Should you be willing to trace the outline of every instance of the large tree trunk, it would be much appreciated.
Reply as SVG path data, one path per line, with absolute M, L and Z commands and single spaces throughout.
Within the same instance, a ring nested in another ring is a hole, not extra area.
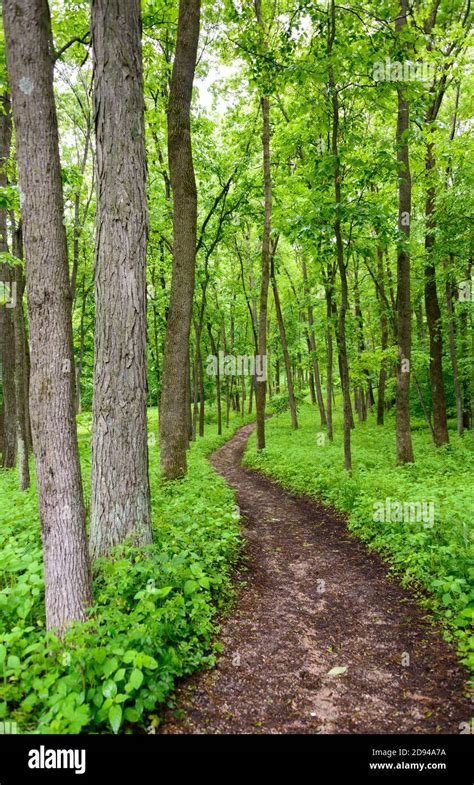
M 397 332 L 399 359 L 397 370 L 396 419 L 396 446 L 398 463 L 414 462 L 411 433 L 409 404 L 410 400 L 411 323 L 411 310 L 410 265 L 409 247 L 411 211 L 411 180 L 409 164 L 409 146 L 407 137 L 409 126 L 409 103 L 404 93 L 403 87 L 399 86 L 397 90 L 398 106 L 396 139 L 397 149 L 399 210 L 398 229 L 401 236 L 397 254 Z M 408 0 L 401 0 L 400 11 L 395 23 L 396 35 L 401 35 L 407 23 Z
M 91 603 L 91 585 L 85 526 L 85 519 L 73 402 L 74 391 L 71 313 L 71 293 L 69 283 L 66 234 L 63 221 L 63 205 L 56 111 L 53 90 L 53 65 L 50 52 L 51 28 L 47 0 L 3 0 L 4 23 L 9 81 L 12 87 L 13 108 L 20 187 L 23 195 L 23 223 L 28 289 L 28 303 L 31 345 L 31 381 L 30 388 L 32 427 L 44 552 L 46 617 L 47 627 L 63 629 L 70 621 L 84 618 L 86 606 Z
M 94 97 L 97 161 L 97 227 L 95 281 L 96 300 L 90 549 L 93 558 L 107 554 L 113 546 L 130 536 L 137 546 L 152 542 L 149 481 L 148 474 L 147 417 L 146 286 L 147 208 L 140 0 L 92 0 L 92 40 L 94 55 Z
M 195 277 L 197 204 L 197 196 L 191 144 L 190 109 L 199 34 L 200 12 L 200 0 L 180 0 L 176 51 L 172 74 L 168 115 L 168 149 L 170 176 L 173 195 L 173 267 L 170 304 L 165 343 L 163 366 L 163 383 L 160 408 L 160 457 L 162 476 L 166 481 L 185 475 L 187 469 L 186 452 L 188 444 L 188 415 L 186 409 L 187 361 Z
M 3 396 L 3 409 L 2 462 L 4 468 L 14 468 L 16 461 L 16 414 L 15 391 L 15 348 L 14 339 L 15 275 L 11 265 L 3 261 L 0 265 L 0 365 Z M 7 165 L 10 154 L 11 136 L 12 132 L 11 123 L 11 110 L 9 93 L 4 93 L 0 100 L 0 187 L 4 188 L 8 185 L 7 172 Z M 4 254 L 9 252 L 7 225 L 7 207 L 0 207 L 0 253 Z

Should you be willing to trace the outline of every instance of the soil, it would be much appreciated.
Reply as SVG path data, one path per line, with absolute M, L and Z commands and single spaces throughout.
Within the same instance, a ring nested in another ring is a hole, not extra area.
M 252 425 L 247 425 L 210 457 L 213 465 L 235 491 L 244 522 L 245 567 L 237 576 L 237 599 L 218 636 L 226 647 L 213 670 L 196 673 L 178 687 L 175 708 L 168 710 L 160 732 L 170 734 L 267 733 L 460 733 L 460 723 L 469 721 L 472 711 L 466 692 L 467 673 L 413 595 L 388 575 L 388 566 L 349 531 L 343 516 L 311 499 L 291 494 L 262 474 L 240 466 Z M 346 670 L 331 674 L 334 667 Z

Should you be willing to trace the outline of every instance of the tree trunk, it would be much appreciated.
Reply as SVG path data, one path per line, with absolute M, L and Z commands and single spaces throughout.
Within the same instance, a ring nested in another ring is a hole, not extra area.
M 474 429 L 474 422 L 472 400 L 472 396 L 474 393 L 474 384 L 471 391 L 472 375 L 474 371 L 474 364 L 473 360 L 474 354 L 471 350 L 474 337 L 474 332 L 471 339 L 469 335 L 469 310 L 466 303 L 460 307 L 459 317 L 462 359 L 466 369 L 462 375 L 461 381 L 463 398 L 463 418 L 464 428 L 468 429 L 472 425 Z M 472 268 L 472 259 L 469 259 L 466 269 L 465 276 L 465 280 L 471 282 Z
M 386 310 L 385 291 L 384 258 L 383 250 L 379 245 L 377 248 L 377 295 L 379 303 L 380 315 L 381 349 L 383 353 L 388 347 L 388 319 Z M 386 366 L 386 360 L 382 357 L 381 367 L 379 372 L 377 402 L 377 425 L 384 425 L 385 399 L 385 391 L 387 375 Z
M 191 441 L 196 441 L 197 433 L 197 426 L 199 409 L 198 402 L 198 380 L 197 363 L 196 350 L 195 350 L 193 363 L 192 368 L 192 385 L 193 397 L 192 420 L 192 428 Z
M 0 265 L 0 366 L 4 405 L 3 414 L 2 462 L 4 468 L 13 468 L 16 463 L 16 449 L 17 445 L 16 430 L 15 375 L 14 311 L 15 307 L 15 275 L 11 265 L 3 261 Z M 11 109 L 9 93 L 4 93 L 1 98 L 0 121 L 0 187 L 5 189 L 8 184 L 7 168 L 10 152 L 12 128 L 11 123 Z M 9 253 L 8 241 L 7 218 L 8 213 L 6 207 L 0 207 L 0 253 L 5 255 Z
M 411 180 L 409 164 L 409 145 L 407 136 L 409 128 L 409 102 L 405 97 L 403 86 L 397 86 L 398 102 L 397 125 L 396 137 L 398 170 L 398 198 L 399 204 L 398 229 L 401 236 L 398 243 L 397 260 L 397 332 L 399 359 L 397 370 L 396 419 L 396 446 L 398 463 L 414 462 L 410 421 L 410 372 L 411 350 L 411 302 L 409 245 L 411 212 Z M 408 0 L 401 0 L 399 15 L 394 23 L 397 36 L 402 35 L 404 28 L 407 24 Z
M 147 222 L 143 80 L 141 46 L 140 0 L 92 0 L 92 40 L 94 55 L 94 97 L 97 159 L 97 226 L 95 280 L 96 303 L 90 549 L 93 558 L 108 554 L 112 547 L 130 536 L 137 546 L 152 542 L 147 433 L 146 270 Z
M 360 295 L 359 291 L 357 263 L 355 264 L 354 287 L 354 313 L 356 325 L 357 337 L 357 347 L 360 356 L 365 350 L 364 328 L 363 317 L 360 302 Z M 358 414 L 360 422 L 366 422 L 367 418 L 367 405 L 366 392 L 367 396 L 370 400 L 369 392 L 370 388 L 370 376 L 366 367 L 361 370 L 366 380 L 366 391 L 365 393 L 362 382 L 358 388 Z
M 19 326 L 22 336 L 22 343 L 23 349 L 21 357 L 22 365 L 20 372 L 23 376 L 23 393 L 22 408 L 24 413 L 27 455 L 31 452 L 32 448 L 31 425 L 30 421 L 29 400 L 29 378 L 30 368 L 28 339 L 25 315 L 22 302 L 20 315 L 21 319 Z M 14 212 L 12 211 L 10 220 L 12 228 L 13 244 L 13 254 L 17 259 L 24 260 L 22 223 L 21 220 L 16 225 Z M 24 266 L 22 271 L 23 285 L 23 292 L 25 289 Z
M 30 486 L 30 477 L 28 455 L 28 445 L 27 420 L 25 407 L 26 397 L 25 391 L 26 387 L 25 339 L 25 330 L 23 304 L 23 298 L 25 285 L 23 273 L 21 266 L 16 266 L 15 270 L 16 292 L 16 304 L 14 310 L 15 370 L 15 395 L 17 430 L 17 436 L 20 490 L 25 492 Z
M 338 94 L 335 83 L 333 66 L 329 65 L 329 84 L 332 101 L 332 153 L 334 161 L 334 177 L 335 211 L 334 231 L 336 240 L 337 263 L 341 282 L 341 302 L 338 315 L 336 332 L 343 399 L 344 464 L 347 471 L 352 472 L 351 441 L 351 427 L 353 419 L 350 395 L 350 384 L 345 327 L 345 319 L 348 306 L 348 294 L 347 273 L 345 264 L 340 215 L 341 197 L 341 177 L 338 146 L 339 110 Z M 329 35 L 328 54 L 331 55 L 336 30 L 335 25 L 335 7 L 334 0 L 331 1 L 331 26 Z
M 422 391 L 419 384 L 415 373 L 413 373 L 413 377 L 415 386 L 419 400 L 425 419 L 430 431 L 432 438 L 434 444 L 436 444 L 434 430 L 429 411 L 424 400 Z
M 193 420 L 191 406 L 191 368 L 189 346 L 186 356 L 186 377 L 185 382 L 186 386 L 185 403 L 185 411 L 187 435 L 186 446 L 186 450 L 189 446 L 190 442 L 194 439 L 193 424 Z
M 327 347 L 327 380 L 326 403 L 327 432 L 329 441 L 333 442 L 333 418 L 332 414 L 333 408 L 332 404 L 333 384 L 333 346 L 332 323 L 333 314 L 332 291 L 333 282 L 329 282 L 325 289 L 326 299 L 327 334 L 326 333 Z
M 433 404 L 433 427 L 435 443 L 438 446 L 449 443 L 449 437 L 447 424 L 446 403 L 442 364 L 442 344 L 441 313 L 437 293 L 435 263 L 434 259 L 435 201 L 435 186 L 429 183 L 427 191 L 425 210 L 426 227 L 425 244 L 426 261 L 425 266 L 425 285 L 424 290 L 426 311 L 429 335 L 430 357 L 429 369 Z M 434 173 L 435 163 L 432 141 L 427 146 L 425 166 L 425 171 L 429 179 Z
M 271 262 L 271 281 L 275 304 L 275 308 L 281 343 L 287 381 L 291 422 L 292 429 L 297 429 L 298 427 L 296 404 L 292 375 L 291 370 L 291 366 L 285 329 L 274 268 L 273 256 Z
M 12 265 L 5 263 L 0 263 L 0 365 L 3 394 L 3 462 L 3 468 L 12 468 L 16 466 L 17 436 L 16 402 L 15 389 L 15 362 L 14 315 L 16 295 L 15 290 L 15 273 Z M 8 247 L 1 241 L 0 246 L 0 252 L 8 252 Z M 4 237 L 6 243 L 6 228 Z M 6 212 L 0 209 L 0 213 Z
M 263 122 L 262 141 L 264 180 L 264 227 L 262 243 L 262 259 L 258 343 L 258 351 L 261 364 L 267 356 L 267 322 L 270 250 L 271 213 L 272 207 L 272 185 L 270 163 L 270 107 L 268 98 L 262 97 L 261 104 Z M 257 450 L 265 449 L 265 413 L 266 391 L 266 380 L 256 379 L 256 386 Z
M 448 320 L 448 332 L 450 356 L 453 374 L 453 379 L 456 407 L 457 430 L 458 436 L 463 436 L 464 430 L 463 408 L 462 393 L 459 374 L 459 369 L 456 344 L 454 301 L 453 287 L 451 277 L 451 269 L 454 259 L 453 255 L 450 253 L 450 265 L 446 260 L 444 265 L 446 276 L 446 296 Z
M 216 395 L 217 417 L 217 425 L 218 435 L 222 435 L 222 417 L 221 394 L 221 384 L 219 363 L 217 363 L 216 384 Z M 209 320 L 207 324 L 209 337 L 211 345 L 211 350 L 215 358 L 218 358 L 218 346 L 217 346 L 212 332 L 212 328 Z
M 307 313 L 309 329 L 309 333 L 310 353 L 314 378 L 314 382 L 320 416 L 321 427 L 327 425 L 326 415 L 321 385 L 319 366 L 316 348 L 316 341 L 315 337 L 313 309 L 309 298 L 310 294 L 308 284 L 306 264 L 303 259 L 302 266 L 305 295 L 307 299 Z
M 24 491 L 30 487 L 29 456 L 30 449 L 29 438 L 29 410 L 27 377 L 28 371 L 26 358 L 27 352 L 26 346 L 27 342 L 23 301 L 25 286 L 24 271 L 18 264 L 15 268 L 15 281 L 16 285 L 15 300 L 15 306 L 13 314 L 14 322 L 15 357 L 15 402 L 17 425 L 17 444 L 19 463 L 19 470 L 20 490 Z M 23 260 L 23 247 L 21 223 L 16 227 L 14 214 L 11 214 L 11 222 L 13 245 L 13 255 L 18 259 Z
M 195 278 L 197 203 L 197 196 L 191 144 L 190 109 L 199 34 L 200 12 L 200 0 L 180 0 L 176 51 L 172 74 L 168 112 L 168 150 L 170 175 L 173 194 L 173 265 L 170 306 L 167 326 L 163 365 L 163 382 L 160 411 L 160 460 L 163 479 L 169 480 L 184 476 L 187 470 L 186 451 L 188 443 L 186 401 L 186 372 Z
M 85 526 L 85 519 L 73 400 L 74 394 L 71 307 L 66 234 L 63 221 L 63 202 L 56 113 L 53 89 L 53 65 L 50 52 L 51 28 L 47 0 L 4 0 L 3 7 L 8 74 L 12 92 L 20 189 L 23 194 L 23 223 L 28 289 L 28 302 L 31 348 L 31 382 L 30 387 L 32 427 L 44 552 L 46 617 L 47 627 L 63 629 L 71 621 L 84 618 L 86 606 L 91 603 L 91 585 Z

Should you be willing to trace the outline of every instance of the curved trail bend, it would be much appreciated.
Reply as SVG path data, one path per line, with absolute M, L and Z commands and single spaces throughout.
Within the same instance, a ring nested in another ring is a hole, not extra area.
M 463 696 L 466 673 L 438 631 L 424 619 L 424 612 L 409 593 L 387 575 L 387 566 L 348 531 L 342 516 L 308 498 L 294 496 L 266 477 L 240 465 L 252 425 L 247 425 L 210 457 L 213 465 L 235 491 L 244 520 L 246 566 L 240 577 L 244 582 L 220 636 L 226 648 L 215 669 L 195 674 L 178 688 L 177 706 L 185 715 L 179 720 L 170 709 L 160 732 L 166 733 L 459 733 L 459 723 L 470 720 L 470 702 Z M 347 668 L 343 674 L 328 675 L 334 667 Z

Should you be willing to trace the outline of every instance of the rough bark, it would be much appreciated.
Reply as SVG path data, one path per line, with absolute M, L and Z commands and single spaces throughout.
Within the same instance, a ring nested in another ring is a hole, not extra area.
M 396 136 L 398 171 L 398 229 L 400 236 L 397 257 L 397 332 L 399 359 L 397 370 L 396 416 L 396 450 L 398 463 L 406 463 L 414 461 L 411 433 L 409 404 L 410 400 L 411 323 L 411 293 L 409 244 L 411 212 L 411 180 L 409 162 L 409 145 L 407 136 L 409 127 L 409 102 L 405 95 L 403 87 L 399 86 L 397 92 L 397 125 Z M 408 0 L 401 0 L 399 14 L 395 22 L 396 35 L 400 35 L 407 23 Z
M 33 442 L 35 455 L 45 572 L 46 627 L 63 629 L 70 621 L 84 618 L 86 606 L 91 603 L 91 586 L 85 527 L 85 519 L 73 402 L 74 389 L 71 314 L 71 294 L 69 285 L 66 234 L 63 221 L 63 205 L 56 110 L 53 89 L 53 65 L 50 52 L 51 28 L 47 0 L 4 0 L 3 13 L 8 73 L 12 94 L 20 188 L 22 193 L 23 228 L 28 286 L 28 304 L 31 346 L 31 377 L 30 390 Z
M 170 304 L 165 343 L 163 366 L 163 383 L 160 408 L 160 461 L 163 480 L 171 480 L 184 475 L 187 469 L 186 452 L 188 441 L 188 417 L 186 399 L 186 377 L 188 370 L 187 361 L 195 277 L 197 206 L 197 195 L 191 143 L 190 110 L 199 34 L 200 14 L 200 0 L 180 0 L 176 51 L 172 74 L 168 112 L 168 150 L 170 178 L 173 195 L 173 265 Z
M 96 317 L 95 338 L 90 549 L 93 558 L 107 554 L 113 546 L 130 536 L 137 546 L 152 542 L 147 439 L 146 267 L 147 223 L 145 138 L 140 4 L 139 0 L 94 0 L 92 6 L 92 41 L 94 56 L 94 108 L 96 139 L 97 223 L 95 278 Z

